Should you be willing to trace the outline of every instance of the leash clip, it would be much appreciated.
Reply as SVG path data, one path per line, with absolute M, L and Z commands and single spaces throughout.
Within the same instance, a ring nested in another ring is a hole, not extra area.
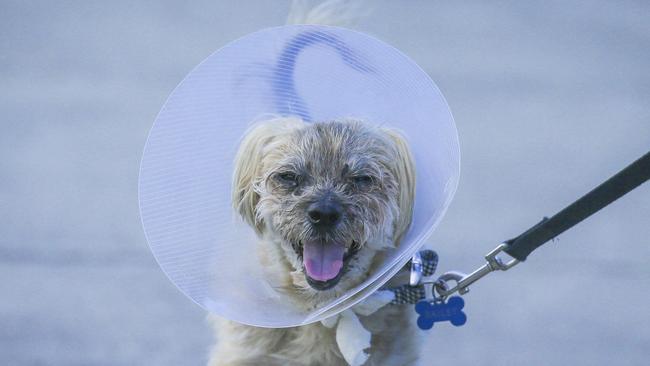
M 514 258 L 506 262 L 501 259 L 498 255 L 507 248 L 507 244 L 503 243 L 485 255 L 486 263 L 468 275 L 461 272 L 453 271 L 446 272 L 438 278 L 434 287 L 436 292 L 442 300 L 457 292 L 462 295 L 469 292 L 469 286 L 493 271 L 506 271 L 518 264 L 520 261 Z M 450 288 L 448 284 L 449 281 L 453 281 L 457 284 Z

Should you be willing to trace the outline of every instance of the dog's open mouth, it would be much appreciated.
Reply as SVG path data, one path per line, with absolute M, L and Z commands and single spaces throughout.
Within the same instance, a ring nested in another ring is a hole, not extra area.
M 301 243 L 304 272 L 307 281 L 310 286 L 317 290 L 326 290 L 335 286 L 339 281 L 345 271 L 345 266 L 350 258 L 356 251 L 347 249 L 345 244 L 341 243 L 320 241 L 321 240 L 312 240 Z M 356 247 L 354 241 L 350 247 L 351 249 Z

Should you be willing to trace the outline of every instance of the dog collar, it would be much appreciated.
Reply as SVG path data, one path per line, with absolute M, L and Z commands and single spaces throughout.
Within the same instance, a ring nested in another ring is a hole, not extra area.
M 425 298 L 425 290 L 424 285 L 419 279 L 413 282 L 396 287 L 384 289 L 393 293 L 395 298 L 389 303 L 393 305 L 414 304 Z M 423 250 L 416 253 L 410 263 L 411 273 L 419 273 L 424 277 L 432 276 L 436 272 L 438 261 L 438 256 L 436 252 L 432 250 Z

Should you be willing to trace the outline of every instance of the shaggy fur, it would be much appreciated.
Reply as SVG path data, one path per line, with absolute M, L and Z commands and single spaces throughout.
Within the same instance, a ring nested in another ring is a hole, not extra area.
M 410 225 L 414 195 L 415 176 L 412 158 L 405 140 L 395 131 L 371 126 L 360 121 L 349 120 L 307 124 L 296 118 L 278 118 L 257 124 L 242 141 L 236 160 L 236 169 L 233 180 L 233 205 L 245 221 L 257 231 L 260 240 L 257 246 L 259 259 L 271 284 L 298 305 L 308 310 L 330 301 L 363 281 L 373 270 L 383 251 L 397 246 Z M 299 327 L 276 329 L 258 328 L 214 318 L 218 341 L 212 353 L 210 365 L 347 365 L 338 349 L 334 330 L 317 323 Z M 366 365 L 410 365 L 415 363 L 418 345 L 411 316 L 412 309 L 402 306 L 386 306 L 370 316 L 360 317 L 364 327 L 372 333 L 370 357 Z M 336 280 L 324 287 L 308 276 L 303 263 L 304 244 L 315 240 L 330 245 L 345 245 L 344 265 Z M 320 230 L 308 216 L 309 207 L 322 200 L 335 201 L 340 209 L 340 220 L 330 227 Z

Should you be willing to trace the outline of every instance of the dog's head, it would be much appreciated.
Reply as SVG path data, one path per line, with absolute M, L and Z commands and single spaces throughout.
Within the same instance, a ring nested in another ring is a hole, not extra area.
M 356 285 L 365 279 L 377 254 L 384 249 L 395 247 L 407 230 L 411 220 L 415 180 L 413 163 L 406 141 L 395 131 L 371 126 L 358 121 L 341 121 L 308 124 L 294 118 L 280 118 L 260 123 L 247 133 L 237 155 L 233 186 L 233 203 L 235 208 L 263 239 L 263 244 L 276 254 L 273 260 L 274 271 L 284 271 L 289 284 L 299 293 L 321 298 L 331 297 Z

